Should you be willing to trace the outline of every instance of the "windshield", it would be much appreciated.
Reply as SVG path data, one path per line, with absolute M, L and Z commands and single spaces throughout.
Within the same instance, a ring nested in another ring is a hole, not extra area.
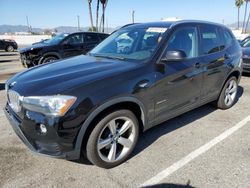
M 44 41 L 44 43 L 49 44 L 59 44 L 63 39 L 69 35 L 70 34 L 61 33 L 63 34 L 59 34 L 52 38 L 48 40 Z
M 250 47 L 250 40 L 246 41 L 244 41 L 246 42 L 242 44 L 242 47 Z
M 118 30 L 92 50 L 89 54 L 90 55 L 98 57 L 103 57 L 124 60 L 145 61 L 151 58 L 162 38 L 162 35 L 166 32 L 167 28 L 149 27 L 151 28 L 131 28 Z

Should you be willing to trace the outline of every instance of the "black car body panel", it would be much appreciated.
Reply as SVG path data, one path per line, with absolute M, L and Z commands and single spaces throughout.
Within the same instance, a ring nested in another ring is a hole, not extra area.
M 250 73 L 250 47 L 245 47 L 247 48 L 242 48 L 242 54 L 243 68 L 243 72 Z
M 204 55 L 199 50 L 197 57 L 183 60 L 184 61 L 163 62 L 161 60 L 167 45 L 176 30 L 188 27 L 194 28 L 199 37 L 201 27 L 209 25 L 218 28 L 229 30 L 223 26 L 215 24 L 197 21 L 181 21 L 179 22 L 164 22 L 144 24 L 138 24 L 130 25 L 125 28 L 138 28 L 165 27 L 167 30 L 156 51 L 152 57 L 146 62 L 136 62 L 128 60 L 122 60 L 82 55 L 72 58 L 46 64 L 35 67 L 14 76 L 6 82 L 7 89 L 15 91 L 21 96 L 32 96 L 67 95 L 76 96 L 77 100 L 67 113 L 62 117 L 49 117 L 39 113 L 30 111 L 22 108 L 20 112 L 16 113 L 11 110 L 8 101 L 6 107 L 7 116 L 14 116 L 15 123 L 15 127 L 20 130 L 36 152 L 69 159 L 75 159 L 79 158 L 84 138 L 88 136 L 88 129 L 95 118 L 107 108 L 111 108 L 115 105 L 134 105 L 133 107 L 139 109 L 139 118 L 142 124 L 142 129 L 147 130 L 153 126 L 179 115 L 185 112 L 217 99 L 225 82 L 230 75 L 236 75 L 239 81 L 242 72 L 241 57 L 241 49 L 235 38 L 230 45 L 222 47 L 215 53 Z M 49 130 L 47 135 L 42 135 L 37 132 L 37 126 L 40 124 L 45 124 Z M 198 37 L 199 46 L 203 45 Z
M 7 51 L 8 46 L 12 46 L 15 50 L 18 49 L 18 45 L 17 44 L 14 40 L 6 39 L 0 39 L 0 50 L 6 50 Z
M 66 34 L 64 35 L 66 36 L 56 43 L 49 43 L 49 40 L 45 40 L 41 42 L 36 43 L 29 47 L 24 48 L 19 50 L 22 64 L 26 67 L 32 67 L 43 63 L 44 59 L 48 57 L 54 57 L 57 59 L 62 59 L 66 58 L 83 54 L 85 54 L 93 48 L 108 36 L 108 34 L 101 33 L 83 32 L 76 32 L 78 33 Z M 77 41 L 74 38 L 75 35 L 80 36 L 81 36 L 79 41 Z M 71 38 L 74 39 L 73 41 Z

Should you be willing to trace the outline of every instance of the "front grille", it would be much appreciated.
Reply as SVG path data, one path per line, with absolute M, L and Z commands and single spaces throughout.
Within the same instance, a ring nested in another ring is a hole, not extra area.
M 246 64 L 250 64 L 250 59 L 247 59 L 243 58 L 243 63 Z
M 7 92 L 8 102 L 10 107 L 16 112 L 20 112 L 21 108 L 20 101 L 20 95 L 16 92 L 12 90 L 10 90 Z

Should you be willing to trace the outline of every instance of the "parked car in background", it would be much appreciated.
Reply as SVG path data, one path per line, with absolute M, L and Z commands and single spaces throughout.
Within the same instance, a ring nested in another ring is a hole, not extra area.
M 31 67 L 52 61 L 53 61 L 83 54 L 85 54 L 88 52 L 107 37 L 110 35 L 102 33 L 86 32 L 71 33 L 73 34 L 63 33 L 58 35 L 50 39 L 39 42 L 29 47 L 20 50 L 21 61 L 24 66 L 28 68 Z
M 167 120 L 210 102 L 214 103 L 216 107 L 226 110 L 232 107 L 237 100 L 238 84 L 240 80 L 242 71 L 241 60 L 241 47 L 230 30 L 223 25 L 199 21 L 183 21 L 173 22 L 160 22 L 130 25 L 115 32 L 86 55 L 71 58 L 42 65 L 18 74 L 13 77 L 6 82 L 7 103 L 5 108 L 5 112 L 12 126 L 23 142 L 33 151 L 59 158 L 78 159 L 82 155 L 86 156 L 93 164 L 105 168 L 112 168 L 124 162 L 129 157 L 136 145 L 140 132 L 148 129 Z M 129 51 L 120 51 L 116 41 L 121 38 L 130 39 Z
M 17 45 L 16 41 L 15 41 L 11 39 L 0 39 L 0 50 L 4 50 L 8 52 L 12 52 L 18 49 L 18 45 Z
M 248 36 L 242 40 L 239 41 L 241 46 L 245 45 L 243 44 L 249 41 L 250 40 L 250 36 Z
M 243 72 L 250 73 L 250 40 L 246 40 L 248 41 L 244 41 L 246 42 L 242 44 L 242 54 L 243 68 Z

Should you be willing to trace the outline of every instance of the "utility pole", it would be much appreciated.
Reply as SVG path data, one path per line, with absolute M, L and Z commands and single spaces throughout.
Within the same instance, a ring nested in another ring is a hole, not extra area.
M 80 31 L 80 22 L 79 19 L 80 21 L 80 16 L 78 15 L 77 14 L 78 27 L 78 31 Z
M 26 20 L 28 29 L 28 32 L 31 32 L 29 22 L 28 16 L 26 16 Z
M 132 14 L 132 23 L 135 23 L 135 18 L 134 20 L 135 16 L 135 11 L 133 9 Z

